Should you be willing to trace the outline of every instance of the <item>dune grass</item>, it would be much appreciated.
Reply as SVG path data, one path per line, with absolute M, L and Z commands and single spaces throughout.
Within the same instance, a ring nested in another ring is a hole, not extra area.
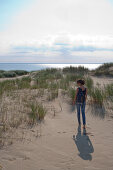
M 91 89 L 91 94 L 90 95 L 92 102 L 101 106 L 103 105 L 104 99 L 105 98 L 103 90 L 96 87 L 95 88 L 94 87 L 92 91 Z
M 72 73 L 70 74 L 66 74 L 66 79 L 69 81 L 75 82 L 79 79 L 83 79 L 84 75 L 83 77 L 83 74 L 76 74 Z
M 5 92 L 10 92 L 15 90 L 22 89 L 30 88 L 30 86 L 31 78 L 29 77 L 23 77 L 22 79 L 8 80 L 7 80 L 0 82 L 0 96 Z
M 113 101 L 113 84 L 109 84 L 105 86 L 105 94 L 107 99 L 111 101 Z
M 86 68 L 81 66 L 77 67 L 75 67 L 69 66 L 71 67 L 67 67 L 63 68 L 63 73 L 67 73 L 78 74 L 86 74 L 90 71 Z
M 15 81 L 13 80 L 5 80 L 7 81 L 0 82 L 0 96 L 5 92 L 15 90 L 16 89 L 15 85 Z
M 92 79 L 88 74 L 88 69 L 86 69 L 82 67 L 77 68 L 71 67 L 67 68 L 62 69 L 64 70 L 58 69 L 48 69 L 30 73 L 30 75 L 23 77 L 18 79 L 6 80 L 0 82 L 0 121 L 3 125 L 3 127 L 0 127 L 0 139 L 4 135 L 6 131 L 11 130 L 13 134 L 13 130 L 18 128 L 22 125 L 25 126 L 30 124 L 34 125 L 43 120 L 44 120 L 47 111 L 46 107 L 41 103 L 45 101 L 46 104 L 50 104 L 61 95 L 58 94 L 65 94 L 65 99 L 69 99 L 71 104 L 75 96 L 76 90 L 76 81 L 79 79 L 84 79 L 86 83 L 86 86 L 88 90 L 88 99 L 93 106 L 95 106 L 95 104 L 99 106 L 99 108 L 103 108 L 104 105 L 106 101 L 110 101 L 111 104 L 113 101 L 113 84 L 106 85 L 105 87 L 97 86 L 99 85 L 94 86 L 94 83 Z M 14 72 L 19 75 L 23 75 L 24 73 L 16 71 Z M 35 85 L 31 86 L 31 81 L 35 81 Z M 5 72 L 1 69 L 0 74 Z M 1 144 L 3 143 L 2 141 Z
M 35 124 L 37 122 L 39 121 L 37 120 L 42 121 L 43 120 L 47 112 L 47 111 L 43 105 L 38 103 L 34 103 L 34 102 L 29 105 L 29 106 L 31 110 L 29 114 L 28 114 L 30 119 L 30 123 Z
M 58 89 L 54 89 L 56 90 L 49 90 L 49 95 L 48 93 L 47 100 L 50 101 L 55 100 L 55 98 L 58 98 Z
M 106 63 L 102 65 L 93 71 L 93 74 L 96 76 L 113 76 L 113 63 Z
M 30 85 L 31 79 L 28 75 L 28 77 L 24 77 L 21 79 L 16 79 L 15 81 L 15 85 L 16 85 L 18 89 L 24 89 L 32 87 Z
M 69 95 L 71 99 L 71 103 L 72 103 L 75 97 L 76 91 L 74 88 L 70 88 L 68 92 Z
M 88 93 L 90 96 L 93 88 L 94 88 L 94 84 L 92 79 L 90 77 L 86 77 L 85 79 L 85 83 L 88 91 Z

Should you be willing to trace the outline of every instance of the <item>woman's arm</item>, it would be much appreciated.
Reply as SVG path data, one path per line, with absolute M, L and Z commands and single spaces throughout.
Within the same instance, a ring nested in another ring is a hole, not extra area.
M 73 106 L 75 104 L 77 97 L 77 96 L 79 89 L 77 88 L 75 95 L 75 97 L 73 101 Z
M 85 101 L 87 100 L 87 87 L 86 90 Z

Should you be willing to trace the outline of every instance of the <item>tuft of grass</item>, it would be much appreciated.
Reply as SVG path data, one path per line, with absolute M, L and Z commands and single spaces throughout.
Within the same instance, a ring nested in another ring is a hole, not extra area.
M 58 82 L 56 82 L 52 81 L 53 82 L 50 82 L 48 87 L 50 87 L 48 88 L 52 90 L 56 90 L 60 87 L 59 86 Z
M 16 79 L 15 85 L 16 84 L 18 88 L 19 89 L 26 89 L 31 87 L 30 82 L 31 82 L 31 78 L 28 76 L 29 77 L 24 77 L 21 79 Z
M 42 104 L 38 104 L 37 111 L 38 109 L 38 120 L 43 120 L 47 112 L 47 111 L 43 105 Z
M 108 100 L 109 100 L 113 101 L 113 84 L 109 84 L 105 86 L 105 94 Z
M 67 90 L 69 87 L 69 80 L 65 78 L 64 78 L 60 80 L 59 83 L 59 88 L 65 90 Z
M 76 90 L 72 88 L 70 88 L 69 91 L 69 95 L 71 99 L 72 103 L 75 97 L 76 91 Z
M 70 81 L 74 82 L 78 80 L 78 79 L 82 79 L 83 77 L 83 75 L 82 74 L 78 74 L 70 73 L 72 74 L 67 74 L 66 77 L 67 80 Z
M 56 98 L 58 98 L 58 89 L 54 89 L 56 90 L 49 90 L 49 94 L 47 98 L 48 101 L 51 101 L 55 99 Z
M 47 111 L 42 104 L 34 103 L 30 104 L 31 113 L 30 111 L 29 116 L 29 117 L 31 121 L 32 124 L 35 124 L 38 120 L 42 121 L 44 118 L 47 112 Z
M 90 77 L 86 77 L 85 79 L 85 83 L 88 90 L 89 95 L 90 95 L 93 88 L 94 88 L 94 84 L 92 79 Z
M 47 89 L 49 85 L 48 84 L 47 80 L 42 77 L 41 77 L 37 79 L 37 88 L 42 88 Z
M 100 106 L 103 106 L 104 101 L 105 97 L 104 91 L 101 89 L 96 87 L 92 89 L 90 94 L 91 100 L 92 102 Z
M 31 104 L 30 105 L 31 112 L 29 113 L 29 117 L 32 123 L 34 124 L 37 119 L 38 121 L 38 118 L 37 105 L 33 103 Z

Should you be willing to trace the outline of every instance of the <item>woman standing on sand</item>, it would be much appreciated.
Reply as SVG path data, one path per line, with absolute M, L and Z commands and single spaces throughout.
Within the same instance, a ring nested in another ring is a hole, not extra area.
M 83 80 L 78 80 L 77 83 L 78 88 L 77 89 L 73 103 L 74 105 L 76 101 L 77 109 L 77 115 L 79 127 L 81 125 L 80 114 L 80 109 L 82 113 L 83 128 L 86 128 L 86 123 L 85 112 L 85 108 L 87 96 L 87 88 L 83 85 L 85 85 L 85 81 Z

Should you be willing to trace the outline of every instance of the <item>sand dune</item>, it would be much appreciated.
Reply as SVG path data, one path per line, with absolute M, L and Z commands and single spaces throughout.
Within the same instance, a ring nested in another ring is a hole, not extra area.
M 113 121 L 112 117 L 105 116 L 104 118 L 100 117 L 96 117 L 91 114 L 92 109 L 88 106 L 86 107 L 87 129 L 83 133 L 83 129 L 78 128 L 76 116 L 76 111 L 72 111 L 71 107 L 66 100 L 59 96 L 59 98 L 53 103 L 57 110 L 56 116 L 50 115 L 49 113 L 46 115 L 44 123 L 42 123 L 40 127 L 41 131 L 40 137 L 36 137 L 36 132 L 38 127 L 35 127 L 32 131 L 33 136 L 29 136 L 28 140 L 19 141 L 15 143 L 11 146 L 9 146 L 0 150 L 0 164 L 3 170 L 70 170 L 113 170 Z M 62 107 L 62 112 L 59 106 L 59 101 Z

